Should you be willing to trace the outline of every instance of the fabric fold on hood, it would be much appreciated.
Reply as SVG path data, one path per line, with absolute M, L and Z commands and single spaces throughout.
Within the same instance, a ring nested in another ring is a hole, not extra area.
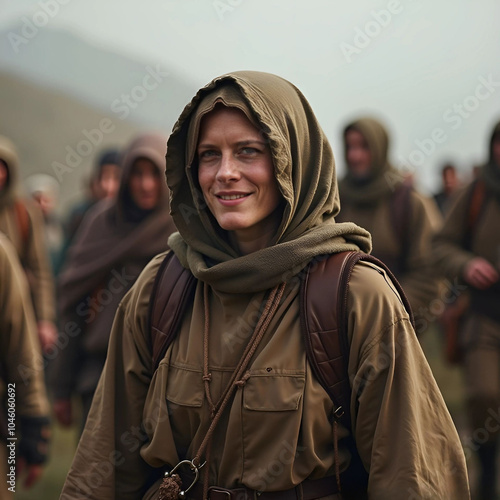
M 489 160 L 481 169 L 481 176 L 484 180 L 489 190 L 500 200 L 500 165 L 496 164 L 493 155 L 493 141 L 500 139 L 500 121 L 495 126 L 492 132 L 489 144 Z
M 277 76 L 260 72 L 242 71 L 220 76 L 200 90 L 183 111 L 169 138 L 166 159 L 166 176 L 171 195 L 170 204 L 172 216 L 179 232 L 170 237 L 169 244 L 183 265 L 198 278 L 218 290 L 229 293 L 258 292 L 290 279 L 304 268 L 311 259 L 318 255 L 349 250 L 371 251 L 371 240 L 368 232 L 352 223 L 337 224 L 334 219 L 340 208 L 334 158 L 331 148 L 308 102 L 299 90 L 289 82 Z M 220 102 L 229 107 L 235 107 L 243 111 L 262 133 L 271 150 L 276 178 L 284 200 L 282 220 L 271 246 L 247 255 L 240 255 L 224 236 L 206 206 L 197 178 L 196 146 L 201 119 Z
M 351 204 L 372 204 L 383 198 L 392 194 L 402 182 L 402 177 L 390 163 L 388 159 L 389 139 L 386 129 L 380 122 L 373 118 L 363 117 L 348 124 L 344 129 L 343 135 L 344 143 L 344 150 L 347 154 L 345 139 L 348 130 L 355 130 L 362 134 L 368 146 L 372 156 L 371 173 L 367 179 L 359 179 L 352 175 L 348 168 L 345 177 L 339 182 L 342 195 L 342 201 Z M 347 157 L 345 161 L 347 166 Z

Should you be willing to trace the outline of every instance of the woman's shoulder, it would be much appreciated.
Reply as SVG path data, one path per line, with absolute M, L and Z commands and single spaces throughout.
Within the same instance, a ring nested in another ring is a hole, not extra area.
M 380 348 L 392 349 L 392 346 L 401 346 L 401 342 L 415 336 L 409 313 L 406 309 L 396 286 L 387 273 L 382 267 L 370 262 L 361 261 L 354 267 L 349 284 L 347 305 L 348 325 L 348 341 L 350 345 L 350 360 L 351 366 L 358 366 L 361 360 L 365 360 L 370 356 L 376 355 Z
M 409 314 L 405 307 L 397 286 L 383 267 L 372 262 L 360 261 L 354 267 L 349 281 L 348 300 L 348 310 L 349 314 L 355 313 L 363 318 L 370 317 L 383 328 L 385 324 L 389 324 L 399 319 L 409 319 Z

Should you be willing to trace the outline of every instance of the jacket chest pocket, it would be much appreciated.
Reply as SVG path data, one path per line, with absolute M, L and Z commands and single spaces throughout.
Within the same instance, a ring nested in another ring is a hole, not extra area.
M 304 390 L 305 378 L 303 374 L 288 375 L 276 374 L 271 375 L 267 373 L 263 374 L 252 374 L 246 382 L 243 392 L 243 408 L 250 411 L 277 412 L 298 410 Z
M 185 367 L 174 365 L 168 366 L 168 373 L 165 397 L 167 401 L 176 405 L 187 407 L 199 408 L 202 406 L 204 397 L 202 375 L 200 371 Z
M 202 372 L 187 367 L 183 367 L 171 364 L 168 368 L 168 372 L 166 384 L 165 395 L 171 429 L 178 453 L 185 454 L 201 424 L 202 410 L 204 395 L 202 376 Z
M 261 469 L 263 464 L 275 463 L 283 449 L 290 450 L 295 450 L 300 432 L 303 415 L 302 411 L 305 383 L 305 373 L 275 373 L 269 374 L 265 370 L 263 374 L 253 372 L 244 385 L 241 396 L 241 434 L 244 462 L 243 480 L 259 489 L 262 478 L 256 478 L 254 472 Z M 287 452 L 290 459 L 287 463 L 280 466 L 280 475 L 289 473 L 295 458 L 295 451 Z

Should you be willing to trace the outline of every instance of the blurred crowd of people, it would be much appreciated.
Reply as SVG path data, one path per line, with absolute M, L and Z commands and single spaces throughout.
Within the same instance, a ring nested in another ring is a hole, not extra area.
M 57 213 L 60 183 L 49 174 L 34 174 L 21 182 L 22 169 L 14 143 L 0 136 L 0 382 L 2 441 L 8 441 L 8 389 L 15 383 L 16 405 L 17 467 L 24 466 L 26 486 L 34 484 L 40 475 L 49 450 L 51 422 L 83 428 L 106 357 L 107 345 L 116 308 L 148 262 L 156 255 L 168 249 L 167 238 L 176 229 L 169 214 L 169 193 L 164 179 L 166 136 L 144 133 L 122 147 L 103 151 L 97 156 L 86 198 L 72 208 L 63 222 Z M 372 233 L 373 253 L 390 267 L 407 293 L 415 318 L 417 335 L 423 335 L 431 324 L 439 324 L 442 316 L 460 300 L 465 304 L 455 317 L 455 331 L 445 322 L 446 342 L 453 344 L 463 367 L 470 431 L 481 469 L 476 487 L 478 499 L 493 499 L 498 475 L 497 457 L 500 422 L 491 418 L 500 405 L 500 124 L 492 132 L 487 161 L 468 178 L 462 178 L 452 162 L 442 166 L 442 186 L 433 197 L 424 196 L 389 162 L 390 142 L 385 126 L 374 118 L 361 118 L 346 125 L 343 134 L 346 174 L 339 184 L 341 210 L 337 222 L 353 221 Z M 1 444 L 0 455 L 2 474 L 9 474 L 6 445 Z M 0 485 L 0 497 L 6 499 L 8 484 Z M 453 294 L 445 283 L 452 283 Z

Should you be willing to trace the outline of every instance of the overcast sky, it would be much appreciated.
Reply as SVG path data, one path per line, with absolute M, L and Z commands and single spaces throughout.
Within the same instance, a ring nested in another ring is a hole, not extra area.
M 36 19 L 37 13 L 50 12 L 42 29 L 51 27 L 70 29 L 91 42 L 136 58 L 167 65 L 184 75 L 193 84 L 193 92 L 219 74 L 238 69 L 251 69 L 275 73 L 292 81 L 308 98 L 332 144 L 341 173 L 343 169 L 340 132 L 347 120 L 367 114 L 380 118 L 388 127 L 392 140 L 392 159 L 397 166 L 404 164 L 415 170 L 420 187 L 428 191 L 435 186 L 438 169 L 443 161 L 451 159 L 463 170 L 485 159 L 487 140 L 494 123 L 500 119 L 500 2 L 493 0 L 466 2 L 461 0 L 357 0 L 353 2 L 330 0 L 91 0 L 0 0 L 0 27 L 4 29 Z

